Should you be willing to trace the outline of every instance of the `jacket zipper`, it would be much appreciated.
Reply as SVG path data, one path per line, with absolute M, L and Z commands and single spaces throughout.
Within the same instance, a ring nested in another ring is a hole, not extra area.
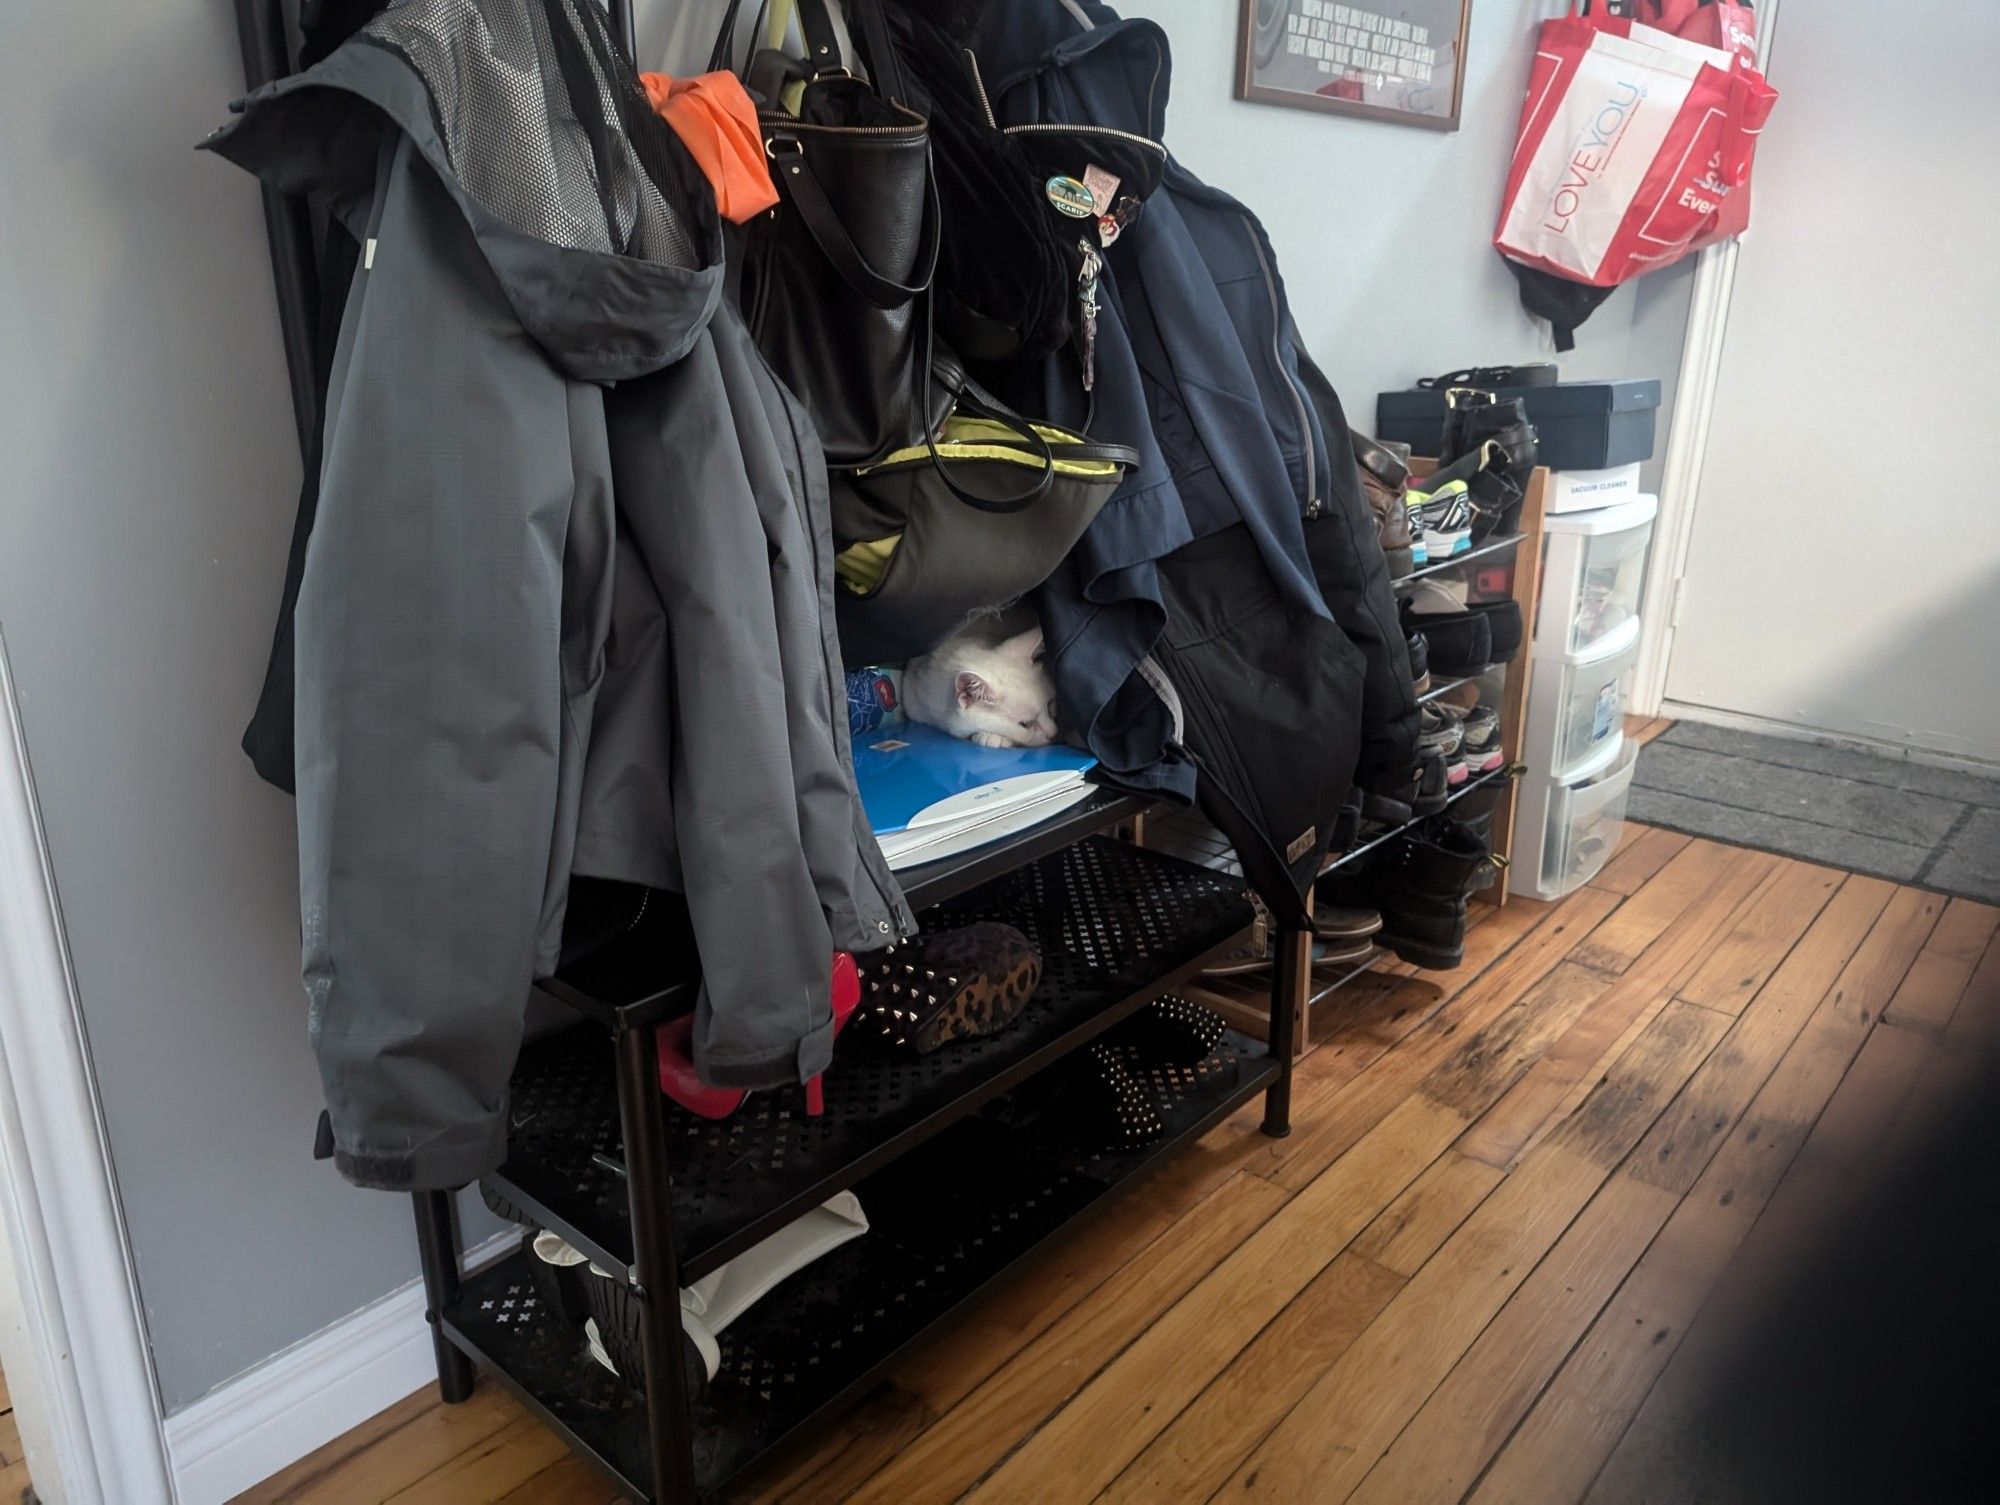
M 1030 123 L 1003 128 L 1007 135 L 1036 133 L 1093 134 L 1116 138 L 1143 146 L 1164 158 L 1167 154 L 1163 144 L 1151 138 L 1114 128 L 1090 125 L 1074 125 L 1050 123 Z
M 964 49 L 963 54 L 975 85 L 983 112 L 990 129 L 999 129 L 975 55 L 970 49 Z
M 1305 515 L 1310 518 L 1318 516 L 1320 505 L 1316 493 L 1316 463 L 1309 416 L 1304 397 L 1285 366 L 1282 348 L 1283 316 L 1275 282 L 1252 220 L 1246 214 L 1244 224 L 1265 283 L 1273 317 L 1272 351 L 1278 372 L 1293 400 L 1300 423 L 1300 436 L 1305 458 L 1307 505 Z

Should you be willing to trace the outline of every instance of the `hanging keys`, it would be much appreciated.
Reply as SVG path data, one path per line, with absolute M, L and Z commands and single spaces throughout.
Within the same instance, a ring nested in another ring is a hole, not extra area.
M 1102 258 L 1097 248 L 1086 238 L 1079 238 L 1077 243 L 1081 260 L 1079 275 L 1079 324 L 1082 346 L 1083 386 L 1087 392 L 1094 388 L 1095 344 L 1099 311 L 1098 292 Z

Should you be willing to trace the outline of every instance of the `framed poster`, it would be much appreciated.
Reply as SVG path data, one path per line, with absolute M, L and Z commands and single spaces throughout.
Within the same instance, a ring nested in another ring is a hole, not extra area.
M 1384 119 L 1446 131 L 1457 129 L 1461 102 L 1463 63 L 1471 0 L 1241 0 L 1238 99 Z

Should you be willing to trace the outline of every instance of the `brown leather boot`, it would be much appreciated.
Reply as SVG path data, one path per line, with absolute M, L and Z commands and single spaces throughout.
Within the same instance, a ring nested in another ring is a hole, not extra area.
M 1357 432 L 1351 432 L 1351 441 L 1365 495 L 1377 522 L 1379 539 L 1387 560 L 1391 578 L 1402 578 L 1414 569 L 1413 543 L 1406 500 L 1410 446 L 1374 440 Z

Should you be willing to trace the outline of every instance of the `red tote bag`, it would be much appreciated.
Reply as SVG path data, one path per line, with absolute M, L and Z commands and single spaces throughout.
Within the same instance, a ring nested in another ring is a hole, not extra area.
M 1542 24 L 1495 244 L 1508 258 L 1574 282 L 1607 288 L 1671 264 L 1704 245 L 1745 228 L 1756 140 L 1778 96 L 1758 72 L 1727 50 L 1711 48 L 1626 19 L 1575 15 Z
M 1754 70 L 1759 64 L 1755 17 L 1749 6 L 1730 0 L 1640 0 L 1632 18 L 1677 37 L 1720 50 L 1728 51 Z

